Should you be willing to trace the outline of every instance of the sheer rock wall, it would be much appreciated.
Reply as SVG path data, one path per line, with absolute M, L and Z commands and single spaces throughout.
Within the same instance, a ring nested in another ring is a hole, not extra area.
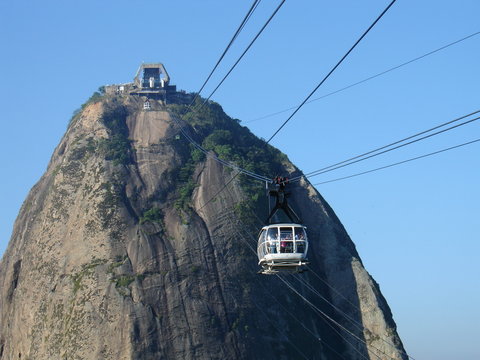
M 209 158 L 196 165 L 193 177 L 196 184 L 188 214 L 176 205 L 178 169 L 186 162 L 181 153 L 183 138 L 178 138 L 179 129 L 170 112 L 160 103 L 154 103 L 154 111 L 143 111 L 141 98 L 123 97 L 90 104 L 76 117 L 55 151 L 46 172 L 30 192 L 22 207 L 15 223 L 11 240 L 0 264 L 0 359 L 302 359 L 406 359 L 389 309 L 376 284 L 364 269 L 354 246 L 335 214 L 311 185 L 303 181 L 295 190 L 294 207 L 303 219 L 309 230 L 311 271 L 300 275 L 268 276 L 257 275 L 256 235 L 239 217 L 234 209 L 246 196 L 239 181 L 234 181 L 213 201 L 209 201 L 235 173 Z M 99 144 L 115 136 L 101 119 L 110 100 L 120 102 L 127 110 L 126 123 L 131 144 L 132 161 L 122 165 L 106 159 Z M 358 341 L 318 313 L 281 280 L 289 282 L 320 311 L 332 318 L 366 343 Z M 159 209 L 162 218 L 145 219 L 147 209 Z M 369 330 L 356 329 L 346 315 Z M 285 163 L 285 171 L 297 171 L 293 164 Z M 312 286 L 321 296 L 316 296 L 307 287 Z M 337 307 L 332 308 L 322 297 Z

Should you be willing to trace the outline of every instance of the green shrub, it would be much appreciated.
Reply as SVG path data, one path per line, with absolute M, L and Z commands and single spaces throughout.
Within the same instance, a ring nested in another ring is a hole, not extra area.
M 112 281 L 115 282 L 115 285 L 117 288 L 122 287 L 127 287 L 135 280 L 135 276 L 129 275 L 119 275 L 119 276 L 114 278 Z
M 115 134 L 109 138 L 101 139 L 98 144 L 98 149 L 104 156 L 106 160 L 113 160 L 114 165 L 125 164 L 130 163 L 131 159 L 131 145 L 129 140 L 124 136 L 120 134 Z
M 249 129 L 240 125 L 238 120 L 231 118 L 224 113 L 220 105 L 211 101 L 203 105 L 204 99 L 198 97 L 192 108 L 186 105 L 172 104 L 168 105 L 168 109 L 191 125 L 195 131 L 191 131 L 193 139 L 207 150 L 214 151 L 218 157 L 246 170 L 271 178 L 278 175 L 285 176 L 285 164 L 289 159 L 282 153 L 251 133 Z M 265 195 L 264 186 L 246 176 L 240 175 L 236 180 L 240 185 L 246 195 L 245 200 L 235 208 L 238 215 L 244 219 L 248 219 L 252 222 L 251 212 L 254 210 L 260 218 L 266 217 L 268 213 L 267 199 Z M 199 150 L 191 151 L 190 158 L 179 171 L 180 186 L 176 187 L 179 194 L 175 206 L 184 210 L 188 208 L 190 203 L 190 198 L 195 186 L 191 178 L 196 164 L 206 156 Z M 186 139 L 182 139 L 185 144 Z
M 196 148 L 193 148 L 191 152 L 191 158 L 194 163 L 198 163 L 204 160 L 205 159 L 205 155 L 203 152 Z
M 186 183 L 182 184 L 178 190 L 178 196 L 176 201 L 175 202 L 175 208 L 183 210 L 187 212 L 189 212 L 190 206 L 190 202 L 191 196 L 196 186 L 197 185 L 191 180 Z
M 128 114 L 127 108 L 114 99 L 110 102 L 105 104 L 105 108 L 101 119 L 103 123 L 109 130 L 109 137 L 99 141 L 98 148 L 105 157 L 106 160 L 112 160 L 115 165 L 123 164 L 125 165 L 131 162 L 131 142 L 128 138 L 129 131 L 126 123 L 126 119 Z
M 161 210 L 158 208 L 154 207 L 144 212 L 142 217 L 140 219 L 140 224 L 142 224 L 148 221 L 151 222 L 162 223 L 163 216 Z

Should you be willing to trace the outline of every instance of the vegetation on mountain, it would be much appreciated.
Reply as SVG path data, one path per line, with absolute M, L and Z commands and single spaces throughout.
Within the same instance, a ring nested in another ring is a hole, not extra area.
M 283 173 L 285 165 L 288 160 L 287 156 L 250 132 L 248 128 L 241 125 L 239 120 L 231 118 L 225 113 L 220 105 L 211 101 L 204 105 L 202 98 L 197 98 L 195 103 L 192 107 L 179 104 L 170 104 L 167 109 L 172 112 L 190 125 L 194 131 L 190 136 L 205 149 L 212 151 L 221 159 L 230 162 L 243 169 L 266 176 L 272 177 Z M 257 181 L 245 176 L 239 176 L 238 180 L 247 198 L 236 206 L 237 213 L 243 220 L 251 222 L 252 218 L 249 214 L 251 209 L 257 209 L 256 212 L 266 213 L 266 205 L 264 187 Z M 204 154 L 192 145 L 189 161 L 180 172 L 180 179 L 184 184 L 180 189 L 180 196 L 178 202 L 179 207 L 184 208 L 194 188 L 194 183 L 187 181 L 193 172 L 194 165 L 204 159 Z
M 341 313 L 373 330 L 367 334 L 360 329 L 354 334 L 365 341 L 363 345 L 345 342 L 316 316 L 312 316 L 312 309 L 275 277 L 259 276 L 255 251 L 256 235 L 267 205 L 263 183 L 206 159 L 206 155 L 184 138 L 172 116 L 184 119 L 183 127 L 195 141 L 212 154 L 239 167 L 270 177 L 296 170 L 284 155 L 255 136 L 237 120 L 228 117 L 217 103 L 210 102 L 202 106 L 200 98 L 192 108 L 179 104 L 156 104 L 156 111 L 143 111 L 143 98 L 124 95 L 102 95 L 101 101 L 84 109 L 69 128 L 55 151 L 46 173 L 30 192 L 19 214 L 6 255 L 0 262 L 0 357 L 44 360 L 59 357 L 73 359 L 295 359 L 301 354 L 310 359 L 356 359 L 356 353 L 371 357 L 372 349 L 380 349 L 398 359 L 406 359 L 398 353 L 402 348 L 389 309 L 376 284 L 363 267 L 347 234 L 331 209 L 308 183 L 295 183 L 295 206 L 309 228 L 311 274 L 283 277 L 293 282 L 297 278 L 306 284 L 299 289 L 315 308 L 324 311 L 343 326 L 350 326 Z M 394 350 L 381 338 L 386 335 L 397 346 Z M 307 296 L 308 288 L 315 289 L 322 297 Z M 329 290 L 342 289 L 343 299 Z M 369 311 L 356 312 L 351 303 Z M 91 101 L 96 102 L 100 96 L 94 94 Z
M 126 119 L 128 114 L 126 107 L 114 98 L 106 103 L 104 111 L 101 119 L 103 123 L 110 131 L 110 136 L 107 138 L 101 139 L 98 145 L 99 150 L 104 155 L 106 160 L 113 160 L 114 165 L 127 164 L 131 162 L 131 145 L 128 136 L 129 131 L 126 123 Z

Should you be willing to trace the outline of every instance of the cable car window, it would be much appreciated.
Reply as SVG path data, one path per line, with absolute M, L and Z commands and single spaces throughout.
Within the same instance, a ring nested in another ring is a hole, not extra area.
M 299 253 L 304 253 L 305 251 L 305 242 L 303 241 L 296 241 L 296 252 Z
M 290 227 L 281 227 L 280 230 L 280 236 L 281 240 L 291 240 L 292 238 L 292 228 Z
M 277 249 L 278 241 L 271 241 L 267 242 L 267 253 L 272 254 L 276 254 L 278 252 Z
M 266 230 L 264 229 L 263 228 L 259 236 L 258 249 L 261 254 L 264 254 L 261 256 L 263 256 L 267 253 L 266 246 Z
M 266 239 L 265 237 L 266 233 L 266 231 L 264 230 L 262 230 L 259 237 L 260 239 L 260 243 L 264 243 Z
M 278 227 L 268 228 L 267 239 L 266 248 L 266 252 L 270 254 L 274 254 L 278 253 L 277 247 L 278 247 Z
M 280 252 L 283 253 L 292 253 L 293 251 L 293 243 L 292 228 L 290 227 L 281 227 L 280 230 Z
M 300 227 L 295 227 L 294 229 L 295 245 L 296 249 L 295 250 L 296 253 L 304 253 L 305 251 L 305 246 L 306 234 L 304 228 Z
M 268 230 L 268 240 L 277 240 L 278 238 L 278 229 L 276 228 L 271 228 L 269 229 Z
M 295 240 L 305 240 L 306 238 L 306 236 L 304 228 L 299 227 L 295 227 L 294 229 L 295 235 Z

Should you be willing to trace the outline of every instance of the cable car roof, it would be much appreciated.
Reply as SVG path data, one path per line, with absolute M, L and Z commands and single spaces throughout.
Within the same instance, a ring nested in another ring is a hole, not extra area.
M 305 229 L 307 228 L 306 226 L 298 223 L 275 223 L 277 224 L 272 224 L 266 225 L 262 227 L 262 230 L 265 229 L 273 227 L 301 227 Z

